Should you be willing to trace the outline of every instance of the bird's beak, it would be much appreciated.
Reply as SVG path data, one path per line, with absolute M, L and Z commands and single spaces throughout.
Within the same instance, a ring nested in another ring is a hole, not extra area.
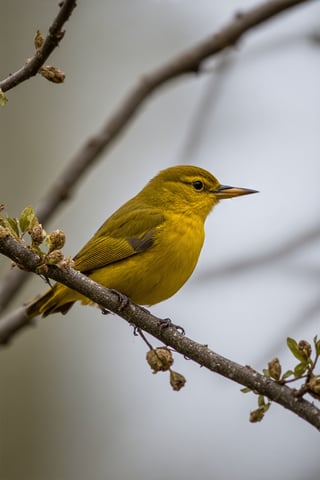
M 220 185 L 213 193 L 217 196 L 219 200 L 221 199 L 225 199 L 249 194 L 258 193 L 258 192 L 259 191 L 245 188 L 234 187 L 225 185 Z

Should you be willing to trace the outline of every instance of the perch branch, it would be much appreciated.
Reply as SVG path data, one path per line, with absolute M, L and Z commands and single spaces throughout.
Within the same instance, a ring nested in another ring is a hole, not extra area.
M 59 268 L 55 266 L 48 266 L 48 277 L 60 282 L 88 297 L 96 303 L 117 314 L 131 324 L 147 332 L 165 344 L 173 348 L 178 352 L 210 370 L 251 389 L 255 392 L 265 396 L 301 417 L 320 431 L 320 410 L 310 402 L 294 394 L 294 390 L 285 385 L 281 385 L 270 378 L 260 374 L 249 366 L 242 366 L 214 352 L 206 346 L 202 345 L 183 335 L 175 327 L 162 328 L 159 323 L 160 319 L 130 301 L 125 307 L 121 309 L 121 300 L 117 294 L 101 286 L 79 272 L 70 268 Z M 36 272 L 41 260 L 37 254 L 18 241 L 0 231 L 0 253 L 4 254 L 20 265 L 23 265 L 26 270 Z M 5 319 L 0 322 L 0 343 L 4 344 L 11 340 L 20 329 L 28 324 L 24 309 L 20 309 L 17 316 L 13 317 L 15 322 Z

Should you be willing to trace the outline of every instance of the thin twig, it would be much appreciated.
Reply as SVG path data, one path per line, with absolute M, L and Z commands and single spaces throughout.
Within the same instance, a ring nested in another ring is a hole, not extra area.
M 37 49 L 33 57 L 29 60 L 28 60 L 24 66 L 14 73 L 9 75 L 6 79 L 0 81 L 0 88 L 4 92 L 10 90 L 26 80 L 37 74 L 39 70 L 44 64 L 53 51 L 58 45 L 62 39 L 65 33 L 62 29 L 63 26 L 70 17 L 74 8 L 76 7 L 76 0 L 65 0 L 59 4 L 60 10 L 50 27 L 47 35 L 41 47 Z
M 269 248 L 266 252 L 262 253 L 261 252 L 255 255 L 251 254 L 246 258 L 243 257 L 240 261 L 233 261 L 228 264 L 224 264 L 220 267 L 209 268 L 202 273 L 199 277 L 199 281 L 213 281 L 216 279 L 221 279 L 222 277 L 233 276 L 238 273 L 259 268 L 264 265 L 269 265 L 277 262 L 281 259 L 287 258 L 297 252 L 297 251 L 307 247 L 312 243 L 318 241 L 320 237 L 320 224 L 317 224 L 302 232 L 298 231 L 296 236 L 292 236 L 284 241 L 279 245 Z
M 47 276 L 76 290 L 101 306 L 116 313 L 135 327 L 147 332 L 171 348 L 210 370 L 251 389 L 290 410 L 319 430 L 320 430 L 320 410 L 310 402 L 295 395 L 295 391 L 285 385 L 281 385 L 270 378 L 260 374 L 248 366 L 242 366 L 212 351 L 207 346 L 202 345 L 183 335 L 174 327 L 161 328 L 161 321 L 146 310 L 129 301 L 124 308 L 120 298 L 116 293 L 101 286 L 79 272 L 70 268 L 59 268 L 55 266 L 48 266 Z M 35 272 L 41 261 L 38 255 L 20 242 L 7 235 L 1 235 L 0 240 L 0 252 L 19 264 L 24 266 L 27 270 Z M 0 322 L 0 343 L 7 343 L 22 326 L 29 324 L 24 311 L 20 319 L 15 316 L 15 324 L 19 327 L 14 332 L 12 328 L 13 323 L 8 320 Z
M 46 223 L 52 215 L 64 201 L 70 198 L 78 183 L 84 174 L 98 159 L 100 154 L 105 151 L 125 128 L 144 103 L 157 88 L 161 87 L 171 80 L 184 75 L 198 73 L 203 62 L 208 58 L 236 44 L 246 32 L 288 9 L 311 0 L 271 0 L 242 13 L 239 13 L 224 27 L 216 34 L 210 36 L 199 43 L 181 53 L 150 73 L 143 75 L 141 79 L 126 96 L 98 133 L 88 139 L 71 160 L 45 195 L 41 200 L 36 210 L 37 215 L 42 223 Z M 0 312 L 5 309 L 24 283 L 27 277 L 19 271 L 13 271 L 6 275 L 0 286 Z M 68 4 L 71 12 L 75 2 L 69 1 L 64 3 L 63 8 Z M 19 72 L 15 73 L 13 78 L 19 78 Z M 9 82 L 10 88 L 15 84 Z M 45 48 L 45 43 L 40 51 Z

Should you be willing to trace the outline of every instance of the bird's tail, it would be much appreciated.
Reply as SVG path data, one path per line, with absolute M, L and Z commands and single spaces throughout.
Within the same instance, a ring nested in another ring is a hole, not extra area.
M 68 290 L 72 292 L 73 291 L 61 284 L 57 283 L 51 288 L 47 290 L 44 294 L 37 298 L 30 304 L 26 308 L 27 317 L 31 319 L 39 315 L 45 317 L 53 313 L 60 312 L 65 315 L 72 306 L 75 301 L 70 298 L 68 300 Z

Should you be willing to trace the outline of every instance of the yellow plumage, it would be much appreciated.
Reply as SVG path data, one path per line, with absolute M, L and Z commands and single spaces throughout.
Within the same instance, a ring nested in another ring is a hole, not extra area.
M 74 258 L 75 267 L 96 282 L 125 294 L 134 302 L 143 305 L 152 305 L 167 299 L 178 291 L 191 275 L 197 263 L 204 240 L 204 223 L 207 216 L 220 199 L 253 193 L 254 190 L 222 186 L 214 176 L 199 167 L 187 166 L 175 166 L 162 171 L 155 177 L 134 197 L 117 210 L 102 226 Z M 57 284 L 28 307 L 27 312 L 30 317 L 58 312 L 66 313 L 75 301 L 80 300 L 83 304 L 91 303 L 90 300 L 62 284 Z

